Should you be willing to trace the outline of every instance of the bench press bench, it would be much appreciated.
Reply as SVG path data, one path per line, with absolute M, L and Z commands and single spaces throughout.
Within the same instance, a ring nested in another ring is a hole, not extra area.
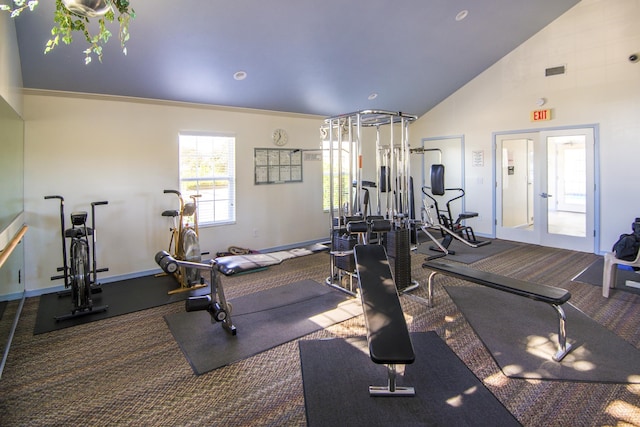
M 433 289 L 432 285 L 433 277 L 437 274 L 443 274 L 474 283 L 549 304 L 556 310 L 559 319 L 558 332 L 558 352 L 552 357 L 555 362 L 561 361 L 571 349 L 571 345 L 566 342 L 566 316 L 561 306 L 570 299 L 571 295 L 569 291 L 561 288 L 524 281 L 466 267 L 431 261 L 426 261 L 421 267 L 431 270 L 428 280 L 428 305 L 431 306 Z
M 415 395 L 414 387 L 400 387 L 396 385 L 396 364 L 404 365 L 413 363 L 415 359 L 414 351 L 385 249 L 382 245 L 370 244 L 368 245 L 355 245 L 354 250 L 354 255 L 367 334 L 367 338 L 370 356 L 374 363 L 387 365 L 388 379 L 388 386 L 369 386 L 369 392 L 371 396 L 411 396 Z

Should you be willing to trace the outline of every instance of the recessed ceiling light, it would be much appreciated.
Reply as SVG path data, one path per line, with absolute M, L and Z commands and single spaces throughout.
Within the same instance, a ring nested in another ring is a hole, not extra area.
M 468 15 L 468 10 L 462 10 L 456 15 L 455 20 L 459 22 L 460 21 L 464 20 Z
M 377 98 L 378 97 L 378 93 L 374 92 L 372 93 L 368 96 L 368 100 L 373 100 Z
M 247 76 L 247 72 L 243 71 L 237 71 L 233 76 L 234 79 L 239 81 L 244 80 Z

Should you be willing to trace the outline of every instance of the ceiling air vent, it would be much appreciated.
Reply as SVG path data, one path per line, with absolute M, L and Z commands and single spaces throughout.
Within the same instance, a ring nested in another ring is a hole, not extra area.
M 547 76 L 560 75 L 565 73 L 565 66 L 556 66 L 558 67 L 553 67 L 545 69 L 545 76 Z

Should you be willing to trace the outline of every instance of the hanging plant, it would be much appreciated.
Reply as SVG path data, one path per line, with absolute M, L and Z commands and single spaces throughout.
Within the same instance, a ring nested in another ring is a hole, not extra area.
M 130 6 L 129 0 L 56 0 L 54 15 L 54 26 L 51 31 L 51 39 L 47 41 L 44 53 L 48 53 L 56 47 L 60 41 L 69 45 L 73 40 L 73 32 L 77 31 L 82 33 L 89 46 L 85 51 L 85 64 L 89 64 L 94 54 L 101 63 L 103 45 L 107 43 L 113 34 L 107 28 L 106 23 L 114 21 L 117 12 L 117 20 L 119 24 L 119 37 L 123 53 L 127 55 L 126 43 L 130 38 L 129 27 L 130 20 L 135 18 L 135 12 Z M 38 4 L 38 0 L 13 0 L 13 5 L 0 4 L 0 10 L 9 11 L 12 17 L 18 16 L 26 9 L 33 10 Z M 95 34 L 89 31 L 89 25 L 92 19 L 97 19 L 98 30 Z

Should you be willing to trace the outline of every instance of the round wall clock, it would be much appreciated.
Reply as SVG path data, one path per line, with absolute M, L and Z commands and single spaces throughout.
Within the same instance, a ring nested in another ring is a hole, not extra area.
M 272 139 L 274 144 L 278 146 L 284 146 L 288 141 L 288 137 L 287 132 L 283 129 L 277 129 L 273 131 Z

